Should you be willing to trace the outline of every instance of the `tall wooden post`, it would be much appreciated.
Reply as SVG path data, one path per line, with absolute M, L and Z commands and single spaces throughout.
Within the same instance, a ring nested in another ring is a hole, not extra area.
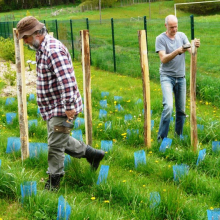
M 150 88 L 149 71 L 148 60 L 147 51 L 146 32 L 145 30 L 142 30 L 138 31 L 139 44 L 140 54 L 140 59 L 142 74 L 143 89 L 144 107 L 144 140 L 145 144 L 149 149 L 151 146 L 151 122 L 150 103 Z
M 80 31 L 82 46 L 82 61 L 83 77 L 83 81 L 84 101 L 84 110 L 85 126 L 86 140 L 86 144 L 91 145 L 92 145 L 92 114 L 91 95 L 91 81 L 90 62 L 90 56 L 89 37 L 89 31 L 87 30 L 82 30 Z
M 13 32 L 15 48 L 16 63 L 17 83 L 17 90 L 18 106 L 19 120 L 20 130 L 21 150 L 21 154 L 22 160 L 27 158 L 28 156 L 29 158 L 29 141 L 28 130 L 27 109 L 26 92 L 25 87 L 26 89 L 25 78 L 25 73 L 24 54 L 23 39 L 19 40 L 16 34 L 17 31 L 14 27 Z
M 197 129 L 196 110 L 196 76 L 197 58 L 197 49 L 194 44 L 194 40 L 192 40 L 191 43 L 191 54 L 190 73 L 190 118 L 191 136 L 191 145 L 193 146 L 193 150 L 196 151 L 197 151 L 198 140 Z

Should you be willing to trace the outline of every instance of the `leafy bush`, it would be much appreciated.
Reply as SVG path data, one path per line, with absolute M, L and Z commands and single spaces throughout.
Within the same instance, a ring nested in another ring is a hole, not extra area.
M 206 3 L 194 4 L 182 5 L 178 5 L 178 9 L 188 12 L 194 13 L 196 14 L 207 15 L 211 13 L 219 12 L 220 10 L 220 3 L 216 3 L 210 2 L 212 3 Z M 197 0 L 199 1 L 191 0 L 174 0 L 174 3 L 183 3 L 196 2 L 200 2 L 200 0 Z M 207 1 L 205 0 L 201 0 L 202 1 Z
M 3 75 L 6 80 L 9 81 L 10 85 L 10 86 L 14 86 L 15 85 L 16 75 L 16 71 L 12 70 L 10 66 L 10 65 L 9 61 L 7 64 L 6 62 L 7 67 L 7 71 L 5 71 Z
M 8 39 L 10 38 L 5 39 L 2 37 L 0 37 L 0 57 L 7 61 L 13 61 L 11 62 L 15 63 L 15 51 L 13 39 Z

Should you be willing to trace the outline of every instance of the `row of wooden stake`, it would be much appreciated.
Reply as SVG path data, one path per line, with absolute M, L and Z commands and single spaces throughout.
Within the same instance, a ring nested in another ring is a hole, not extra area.
M 19 122 L 20 130 L 21 150 L 21 154 L 22 160 L 29 157 L 29 141 L 28 132 L 27 109 L 26 99 L 25 80 L 25 72 L 24 55 L 23 40 L 18 40 L 17 35 L 17 30 L 13 29 L 14 40 L 15 46 L 16 66 L 17 78 L 17 87 Z M 92 145 L 92 116 L 91 93 L 91 82 L 90 61 L 89 30 L 82 30 L 80 31 L 82 46 L 82 58 L 83 80 L 84 106 L 85 132 L 86 140 L 86 144 Z M 141 29 L 138 33 L 139 42 L 140 58 L 141 67 L 142 75 L 143 91 L 144 107 L 144 141 L 145 145 L 149 148 L 151 147 L 151 117 L 150 90 L 149 69 L 148 62 L 148 55 L 146 37 L 146 31 Z M 196 47 L 194 45 L 194 39 L 191 42 L 191 47 L 192 51 L 191 55 L 190 74 L 190 113 L 191 135 L 191 144 L 193 147 L 194 151 L 197 151 L 197 144 L 198 140 L 197 135 L 196 108 L 196 73 L 197 51 Z

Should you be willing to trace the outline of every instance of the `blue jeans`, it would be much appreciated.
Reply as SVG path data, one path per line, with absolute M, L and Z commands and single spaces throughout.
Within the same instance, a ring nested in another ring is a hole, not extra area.
M 173 109 L 173 94 L 174 92 L 175 102 L 176 113 L 175 126 L 175 131 L 177 135 L 181 135 L 183 131 L 183 127 L 186 115 L 185 115 L 186 93 L 186 81 L 185 77 L 173 77 L 165 75 L 161 75 L 160 78 L 161 85 L 163 96 L 163 112 L 162 112 L 160 124 L 158 134 L 158 139 L 162 139 L 166 137 L 167 137 L 169 129 L 170 121 L 172 115 Z

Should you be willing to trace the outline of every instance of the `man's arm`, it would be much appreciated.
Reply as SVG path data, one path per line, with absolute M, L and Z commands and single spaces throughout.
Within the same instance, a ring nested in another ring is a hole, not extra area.
M 172 52 L 173 53 L 168 54 L 167 55 L 165 51 L 160 51 L 158 52 L 159 54 L 160 59 L 162 63 L 167 63 L 177 56 L 177 55 L 181 55 L 181 54 L 186 52 L 188 49 L 183 49 L 183 47 L 179 47 L 179 48 Z

